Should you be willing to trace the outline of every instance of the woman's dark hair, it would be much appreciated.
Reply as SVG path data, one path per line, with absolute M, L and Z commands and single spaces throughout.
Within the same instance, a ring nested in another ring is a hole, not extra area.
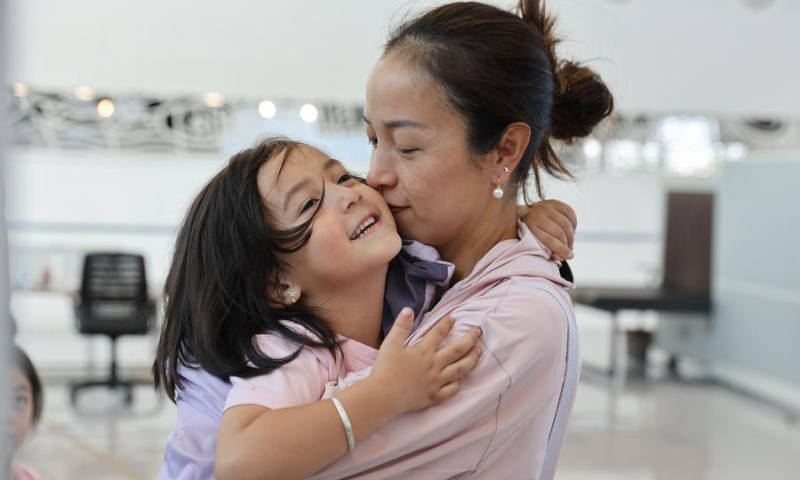
M 34 423 L 38 423 L 42 414 L 44 401 L 42 383 L 34 365 L 26 353 L 18 345 L 13 345 L 13 361 L 12 365 L 19 368 L 30 384 L 31 388 L 31 393 L 33 404 L 32 419 Z
M 443 5 L 406 22 L 394 30 L 385 46 L 384 56 L 395 50 L 406 55 L 425 78 L 432 79 L 442 90 L 450 104 L 466 120 L 469 149 L 475 153 L 487 153 L 497 146 L 508 126 L 515 122 L 525 122 L 532 129 L 531 142 L 511 178 L 517 190 L 521 186 L 527 201 L 527 182 L 532 171 L 537 194 L 543 196 L 539 169 L 558 178 L 571 177 L 569 169 L 558 157 L 551 144 L 551 139 L 570 141 L 589 135 L 593 128 L 613 111 L 613 97 L 599 76 L 590 69 L 574 62 L 557 60 L 554 48 L 560 40 L 554 36 L 554 18 L 547 14 L 542 0 L 520 0 L 517 14 L 478 2 L 462 2 Z
M 303 144 L 284 138 L 270 138 L 233 156 L 225 167 L 205 185 L 190 207 L 178 235 L 173 260 L 166 281 L 164 295 L 165 316 L 153 367 L 156 388 L 163 387 L 173 402 L 181 385 L 177 370 L 180 365 L 190 368 L 201 368 L 223 379 L 233 376 L 247 377 L 267 373 L 293 360 L 302 346 L 324 347 L 335 355 L 340 352 L 337 337 L 330 325 L 311 308 L 301 302 L 286 304 L 281 301 L 276 280 L 289 270 L 281 255 L 297 251 L 307 243 L 311 233 L 313 218 L 290 230 L 279 230 L 270 226 L 271 216 L 258 189 L 257 176 L 260 168 L 269 161 L 281 161 L 278 176 L 288 155 Z M 262 353 L 254 341 L 257 334 L 274 333 L 298 344 L 298 352 L 284 358 L 271 358 Z M 307 337 L 281 320 L 288 320 L 310 332 Z

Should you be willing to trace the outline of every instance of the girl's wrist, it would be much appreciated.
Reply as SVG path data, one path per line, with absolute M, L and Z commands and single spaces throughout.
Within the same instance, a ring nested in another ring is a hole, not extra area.
M 390 419 L 405 413 L 407 409 L 402 400 L 402 396 L 399 392 L 395 392 L 394 383 L 389 378 L 385 378 L 379 375 L 371 374 L 362 382 L 369 391 L 369 394 L 376 406 L 390 418 Z

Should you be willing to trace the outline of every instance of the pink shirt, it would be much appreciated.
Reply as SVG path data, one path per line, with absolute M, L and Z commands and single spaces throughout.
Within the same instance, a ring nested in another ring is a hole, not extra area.
M 349 373 L 371 367 L 377 356 L 378 350 L 350 339 L 341 338 L 345 341 L 342 345 L 345 360 L 336 362 L 327 350 L 318 348 L 304 347 L 296 359 L 269 374 L 247 378 L 231 377 L 232 386 L 225 403 L 225 409 L 238 405 L 249 404 L 256 404 L 272 409 L 284 408 L 312 402 L 320 399 L 328 383 L 333 382 Z M 256 341 L 263 352 L 273 358 L 281 358 L 293 354 L 297 349 L 297 345 L 275 334 L 256 335 Z
M 11 466 L 11 480 L 41 480 L 41 477 L 34 471 L 28 467 L 20 464 L 16 464 Z
M 409 337 L 408 344 L 413 344 L 440 319 L 449 314 L 457 322 L 444 344 L 453 342 L 475 326 L 481 327 L 484 352 L 478 365 L 464 380 L 459 394 L 451 400 L 425 410 L 400 416 L 312 478 L 317 479 L 436 479 L 467 478 L 493 480 L 538 479 L 542 466 L 564 376 L 567 338 L 567 319 L 559 303 L 547 293 L 530 287 L 530 282 L 547 282 L 569 301 L 564 289 L 572 286 L 560 277 L 557 264 L 549 261 L 550 254 L 523 225 L 519 224 L 519 239 L 500 242 L 477 264 L 470 275 L 448 290 L 436 306 L 423 317 L 419 328 Z M 351 372 L 320 387 L 321 380 L 331 377 L 333 370 L 317 356 L 318 367 L 288 365 L 291 371 L 265 376 L 258 391 L 270 391 L 264 399 L 253 389 L 250 394 L 240 390 L 226 406 L 245 403 L 287 406 L 307 403 L 332 396 L 368 375 L 371 369 L 340 368 L 339 372 Z M 281 390 L 295 382 L 303 387 Z

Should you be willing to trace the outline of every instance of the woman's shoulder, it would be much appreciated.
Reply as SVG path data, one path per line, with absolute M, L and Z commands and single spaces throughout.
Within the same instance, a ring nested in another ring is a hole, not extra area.
M 482 327 L 484 343 L 513 379 L 519 378 L 534 369 L 542 374 L 560 371 L 566 358 L 567 340 L 571 307 L 563 289 L 545 280 L 530 282 L 509 279 L 500 290 L 501 295 L 497 300 L 495 309 L 485 315 Z

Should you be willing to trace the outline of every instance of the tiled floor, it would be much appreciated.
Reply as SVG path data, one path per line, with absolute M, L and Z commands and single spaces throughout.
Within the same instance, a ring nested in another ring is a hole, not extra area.
M 665 381 L 629 381 L 622 387 L 590 374 L 590 368 L 585 368 L 558 472 L 557 480 L 800 480 L 800 420 L 792 425 L 782 412 L 716 386 Z M 48 325 L 24 325 L 17 340 L 28 350 L 46 378 L 46 406 L 43 422 L 18 459 L 37 468 L 45 480 L 151 480 L 157 475 L 163 455 L 164 442 L 172 428 L 176 414 L 174 405 L 156 396 L 151 387 L 137 387 L 134 409 L 124 409 L 121 399 L 103 390 L 83 392 L 77 410 L 70 407 L 66 379 L 85 374 L 86 365 L 103 366 L 107 340 L 98 339 L 95 346 L 73 332 L 68 316 L 55 307 Z M 582 356 L 586 362 L 598 364 L 608 357 L 608 320 L 583 310 L 580 315 Z M 125 368 L 123 375 L 145 376 L 150 360 L 153 337 L 123 344 L 120 358 Z
M 557 478 L 561 480 L 734 480 L 743 479 L 797 480 L 800 476 L 800 424 L 789 424 L 779 412 L 715 386 L 679 384 L 672 382 L 630 382 L 621 391 L 599 380 L 582 382 Z M 164 441 L 174 421 L 175 409 L 171 403 L 159 400 L 148 387 L 137 389 L 135 406 L 131 412 L 122 408 L 120 399 L 101 391 L 84 393 L 78 411 L 69 407 L 66 387 L 51 384 L 47 389 L 48 399 L 44 423 L 18 458 L 37 468 L 45 480 L 100 479 L 138 480 L 155 478 L 160 465 Z

